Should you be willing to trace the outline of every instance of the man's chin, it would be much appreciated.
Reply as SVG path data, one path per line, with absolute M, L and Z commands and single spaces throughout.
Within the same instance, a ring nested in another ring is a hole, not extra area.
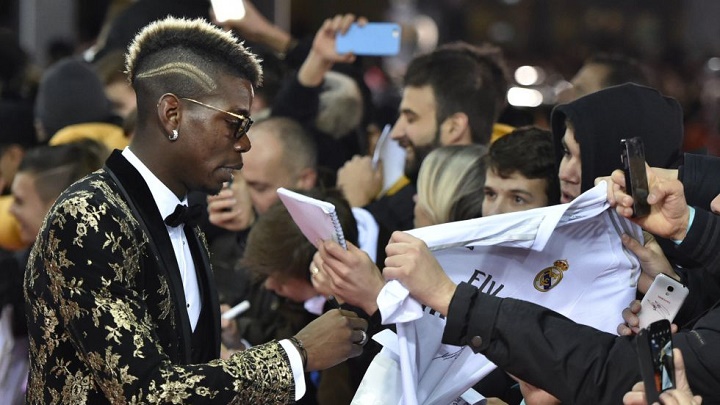
M 204 193 L 210 195 L 216 195 L 222 190 L 224 183 L 220 182 L 220 183 L 207 184 L 203 184 L 193 188 L 189 189 L 188 193 L 195 192 L 199 192 Z

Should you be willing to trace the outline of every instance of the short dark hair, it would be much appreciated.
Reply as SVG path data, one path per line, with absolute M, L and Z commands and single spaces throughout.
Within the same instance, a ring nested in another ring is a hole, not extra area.
M 314 246 L 303 234 L 294 222 L 284 205 L 278 200 L 268 211 L 261 215 L 253 226 L 248 236 L 246 247 L 241 264 L 247 268 L 256 275 L 262 276 L 277 275 L 287 278 L 304 278 L 310 280 L 309 265 L 316 250 Z M 314 189 L 309 191 L 295 190 L 299 193 L 334 204 L 346 239 L 357 245 L 358 235 L 357 225 L 349 204 L 338 189 Z
M 599 64 L 607 67 L 609 72 L 602 82 L 603 87 L 608 87 L 628 83 L 634 83 L 647 86 L 652 85 L 646 68 L 637 60 L 622 54 L 612 53 L 598 53 L 591 56 L 586 60 L 585 64 Z
M 221 73 L 233 75 L 248 80 L 253 87 L 260 86 L 262 79 L 262 70 L 256 56 L 245 48 L 242 43 L 234 35 L 215 26 L 202 19 L 188 19 L 169 17 L 149 24 L 139 32 L 128 49 L 125 65 L 129 80 L 138 95 L 138 104 L 142 105 L 149 102 L 155 103 L 160 95 L 170 91 L 180 97 L 200 98 L 213 92 L 217 87 L 214 77 Z M 143 121 L 142 116 L 138 116 L 139 122 Z M 143 114 L 140 107 L 138 113 Z
M 501 177 L 506 178 L 517 172 L 529 179 L 545 179 L 548 205 L 558 204 L 560 195 L 559 182 L 555 154 L 551 132 L 532 126 L 518 128 L 495 141 L 490 147 L 485 159 L 487 168 L 494 171 Z
M 108 153 L 107 148 L 99 142 L 89 139 L 83 139 L 75 142 L 53 146 L 41 146 L 30 149 L 26 152 L 18 168 L 18 173 L 27 173 L 33 175 L 35 179 L 35 187 L 38 194 L 43 201 L 48 202 L 54 200 L 71 184 L 90 173 L 101 168 Z
M 451 115 L 460 112 L 465 113 L 468 117 L 473 143 L 488 144 L 497 113 L 496 101 L 503 86 L 502 97 L 504 98 L 507 84 L 495 83 L 495 78 L 503 76 L 494 74 L 495 57 L 474 46 L 459 42 L 441 46 L 431 53 L 419 56 L 411 61 L 404 78 L 404 85 L 414 87 L 431 86 L 436 100 L 438 125 Z

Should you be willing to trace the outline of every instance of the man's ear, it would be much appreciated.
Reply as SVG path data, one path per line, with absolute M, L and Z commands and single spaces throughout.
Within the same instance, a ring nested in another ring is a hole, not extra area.
M 457 112 L 445 119 L 440 128 L 441 140 L 441 145 L 460 145 L 471 144 L 472 140 L 470 132 L 469 121 L 468 116 L 462 112 Z
M 181 115 L 181 112 L 179 100 L 177 96 L 170 93 L 166 93 L 161 96 L 157 105 L 157 112 L 160 123 L 168 136 L 173 130 L 178 129 Z
M 317 170 L 310 168 L 303 168 L 300 172 L 296 182 L 296 187 L 301 190 L 309 190 L 315 187 L 317 182 Z

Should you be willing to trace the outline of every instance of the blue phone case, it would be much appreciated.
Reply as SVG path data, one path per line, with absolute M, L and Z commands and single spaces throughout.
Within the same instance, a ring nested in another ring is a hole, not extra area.
M 344 35 L 339 35 L 336 39 L 336 51 L 341 54 L 347 53 L 351 52 L 356 55 L 363 55 L 386 56 L 399 54 L 400 46 L 401 29 L 398 24 L 392 23 L 367 23 L 365 26 L 361 27 L 354 23 Z

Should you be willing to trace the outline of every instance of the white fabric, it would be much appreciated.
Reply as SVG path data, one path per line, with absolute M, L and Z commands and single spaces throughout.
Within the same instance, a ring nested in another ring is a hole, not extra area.
M 604 182 L 567 204 L 417 229 L 408 232 L 427 243 L 454 283 L 469 282 L 484 292 L 501 297 L 512 297 L 527 300 L 552 309 L 578 322 L 612 333 L 622 320 L 621 311 L 634 297 L 640 269 L 637 259 L 621 245 L 620 235 L 625 232 L 642 241 L 640 228 L 608 209 Z M 396 323 L 400 345 L 400 362 L 404 380 L 403 404 L 449 404 L 496 367 L 483 356 L 472 352 L 469 348 L 441 344 L 445 320 L 429 308 L 422 309 L 411 297 L 404 298 L 398 290 L 399 282 L 390 282 L 377 298 L 384 324 Z M 555 262 L 565 260 L 568 265 L 567 271 L 555 270 L 563 275 L 560 282 L 545 292 L 533 286 L 542 270 L 556 267 Z M 401 400 L 378 393 L 376 404 L 398 404 Z M 406 395 L 415 391 L 416 397 Z
M 295 384 L 295 401 L 300 400 L 304 395 L 306 391 L 306 385 L 304 377 L 304 369 L 302 363 L 302 358 L 299 353 L 297 348 L 287 338 L 279 341 L 280 344 L 286 352 L 290 361 L 290 364 Z
M 194 264 L 183 228 L 185 224 L 175 227 L 166 226 L 180 271 L 184 292 L 187 310 L 192 330 L 196 327 L 201 310 L 201 303 L 198 282 Z M 188 205 L 186 197 L 181 201 L 171 190 L 150 171 L 127 146 L 121 154 L 135 167 L 143 178 L 149 189 L 163 219 L 174 212 L 178 204 Z
M 351 403 L 351 405 L 385 404 L 384 398 L 399 398 L 402 394 L 402 385 L 398 358 L 383 348 L 375 357 L 369 366 L 363 379 Z
M 391 329 L 384 329 L 371 338 L 384 347 L 371 364 L 355 396 L 352 401 L 352 405 L 364 405 L 370 403 L 377 403 L 377 392 L 383 393 L 383 397 L 398 398 L 402 397 L 402 378 L 400 374 L 399 344 L 397 336 Z M 458 400 L 454 401 L 452 405 L 485 405 L 488 400 L 472 388 L 464 392 Z
M 352 207 L 352 212 L 357 224 L 358 234 L 358 247 L 369 255 L 372 261 L 376 263 L 377 257 L 377 249 L 379 230 L 379 226 L 377 222 L 370 212 L 362 208 Z
M 311 298 L 305 301 L 303 305 L 306 311 L 312 314 L 319 316 L 323 314 L 325 303 L 327 302 L 327 298 L 321 295 L 316 296 Z

